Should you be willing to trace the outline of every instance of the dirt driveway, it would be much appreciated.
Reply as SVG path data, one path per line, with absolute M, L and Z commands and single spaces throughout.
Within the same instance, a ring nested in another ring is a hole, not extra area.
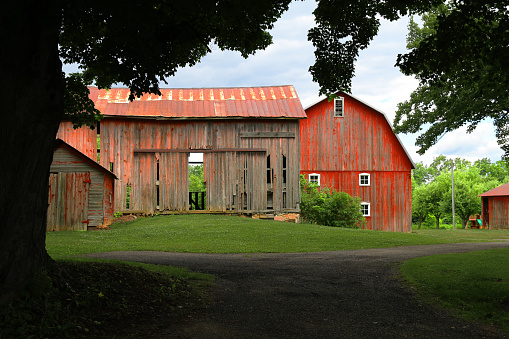
M 414 257 L 448 253 L 455 253 L 497 248 L 509 247 L 509 242 L 497 243 L 475 243 L 401 247 L 384 249 L 307 253 L 277 254 L 204 254 L 149 252 L 116 252 L 91 254 L 86 257 L 115 259 L 167 265 L 184 266 L 193 270 L 216 275 L 217 288 L 214 292 L 215 303 L 199 314 L 148 338 L 371 338 L 507 338 L 488 326 L 480 326 L 455 319 L 442 310 L 420 303 L 395 277 L 397 270 L 395 264 Z

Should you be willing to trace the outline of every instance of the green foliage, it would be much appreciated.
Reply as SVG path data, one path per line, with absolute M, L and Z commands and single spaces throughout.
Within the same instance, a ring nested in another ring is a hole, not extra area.
M 301 174 L 301 216 L 307 222 L 328 226 L 352 228 L 358 228 L 365 223 L 365 219 L 360 210 L 360 205 L 361 201 L 359 197 L 353 197 L 344 192 L 337 192 L 326 188 L 319 190 L 317 185 L 309 182 Z
M 84 80 L 83 74 L 75 73 L 65 76 L 66 90 L 64 93 L 64 117 L 72 122 L 75 129 L 83 125 L 89 126 L 92 130 L 95 128 L 97 121 L 101 120 L 102 116 L 101 112 L 95 108 L 94 103 L 89 97 L 90 92 L 86 85 L 92 84 Z
M 509 314 L 507 306 L 509 302 L 509 249 L 500 249 L 498 250 L 480 251 L 467 253 L 430 256 L 412 259 L 402 264 L 401 269 L 404 279 L 417 289 L 419 293 L 432 303 L 436 303 L 454 310 L 456 314 L 469 321 L 489 323 L 500 327 L 509 332 Z
M 397 66 L 406 74 L 416 76 L 420 82 L 419 86 L 411 95 L 409 100 L 399 104 L 394 123 L 396 133 L 418 133 L 423 127 L 427 128 L 417 139 L 416 143 L 420 148 L 418 153 L 422 154 L 444 134 L 468 124 L 468 131 L 474 130 L 479 122 L 486 118 L 491 118 L 495 124 L 498 142 L 509 156 L 509 117 L 509 33 L 509 4 L 507 0 L 489 4 L 481 0 L 462 2 L 450 2 L 423 15 L 423 26 L 419 27 L 412 19 L 409 26 L 408 47 L 411 51 L 407 54 L 398 56 Z
M 117 3 L 107 3 L 99 1 L 90 1 L 70 4 L 62 1 L 62 28 L 59 41 L 60 56 L 65 63 L 78 63 L 83 70 L 84 78 L 87 82 L 93 81 L 101 88 L 109 88 L 116 83 L 122 83 L 131 89 L 131 100 L 145 92 L 159 93 L 159 82 L 175 74 L 178 68 L 194 65 L 211 50 L 208 45 L 216 44 L 222 50 L 239 51 L 244 58 L 259 50 L 264 49 L 271 44 L 272 38 L 269 32 L 278 18 L 286 11 L 291 0 L 262 0 L 254 2 L 233 3 L 226 1 L 203 2 L 198 0 L 178 1 L 147 0 L 141 3 L 137 1 L 124 1 L 120 7 Z
M 506 161 L 500 161 L 493 163 L 488 159 L 482 159 L 472 163 L 462 158 L 448 159 L 441 154 L 427 167 L 420 162 L 412 172 L 412 211 L 414 219 L 419 223 L 419 228 L 429 214 L 434 215 L 436 228 L 440 228 L 440 218 L 452 214 L 452 191 L 451 162 L 454 163 L 454 178 L 455 214 L 461 219 L 463 228 L 467 223 L 470 215 L 481 214 L 481 199 L 478 195 L 507 182 L 509 178 L 509 170 Z
M 199 164 L 201 165 L 190 165 L 189 168 L 189 191 L 192 192 L 206 192 L 206 187 L 204 182 L 203 165 L 204 164 Z

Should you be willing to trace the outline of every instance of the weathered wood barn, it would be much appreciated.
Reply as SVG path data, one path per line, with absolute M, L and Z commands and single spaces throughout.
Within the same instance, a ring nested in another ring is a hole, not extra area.
M 415 166 L 399 138 L 395 135 L 385 114 L 378 110 L 348 94 L 339 91 L 338 98 L 330 101 L 326 98 L 306 108 L 307 119 L 301 121 L 300 128 L 301 154 L 301 172 L 311 181 L 317 182 L 321 186 L 344 192 L 362 198 L 361 209 L 367 220 L 365 229 L 405 232 L 411 232 L 411 171 Z
M 113 207 L 114 197 L 114 183 L 116 176 L 82 153 L 58 138 L 55 142 L 53 160 L 50 168 L 49 191 L 49 202 L 47 224 L 47 231 L 68 230 L 84 230 L 101 226 L 107 226 L 112 222 L 114 215 Z
M 482 200 L 482 228 L 499 229 L 509 229 L 509 183 L 495 188 L 491 190 L 479 195 Z
M 300 200 L 299 175 L 299 120 L 307 117 L 293 86 L 272 87 L 241 88 L 177 89 L 161 89 L 161 95 L 146 94 L 133 102 L 128 101 L 129 89 L 121 88 L 102 90 L 90 87 L 90 97 L 104 116 L 96 130 L 83 128 L 73 131 L 70 123 L 62 122 L 58 136 L 90 157 L 96 160 L 98 137 L 100 145 L 99 160 L 101 165 L 111 170 L 120 179 L 115 186 L 114 211 L 134 211 L 148 214 L 178 211 L 189 211 L 188 178 L 189 153 L 203 153 L 204 177 L 206 188 L 206 210 L 211 211 L 257 213 L 298 211 Z

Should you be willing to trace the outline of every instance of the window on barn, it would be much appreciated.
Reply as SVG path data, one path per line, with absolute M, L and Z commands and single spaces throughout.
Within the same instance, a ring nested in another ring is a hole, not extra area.
M 316 183 L 318 185 L 320 185 L 320 174 L 312 173 L 314 174 L 309 174 L 309 182 Z
M 334 98 L 334 117 L 344 117 L 344 97 Z
M 370 203 L 362 202 L 360 207 L 362 215 L 366 217 L 369 217 L 370 215 Z
M 362 173 L 360 174 L 359 175 L 359 185 L 362 186 L 370 186 L 370 174 L 368 173 Z

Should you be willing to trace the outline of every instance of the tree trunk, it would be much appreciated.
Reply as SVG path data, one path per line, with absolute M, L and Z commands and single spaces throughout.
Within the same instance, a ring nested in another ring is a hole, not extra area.
M 439 229 L 440 227 L 440 215 L 434 215 L 436 220 L 436 229 Z
M 418 229 L 421 229 L 422 224 L 423 220 L 422 214 L 419 214 L 419 216 Z
M 0 214 L 2 218 L 0 225 L 0 305 L 10 301 L 32 276 L 47 265 L 50 260 L 45 248 L 46 217 L 48 202 L 48 189 L 49 169 L 52 158 L 54 141 L 63 112 L 63 92 L 62 69 L 58 53 L 58 42 L 61 18 L 61 13 L 57 1 L 19 0 L 3 3 L 0 13 L 0 112 L 2 119 L 0 127 L 0 172 L 2 176 L 0 183 Z

